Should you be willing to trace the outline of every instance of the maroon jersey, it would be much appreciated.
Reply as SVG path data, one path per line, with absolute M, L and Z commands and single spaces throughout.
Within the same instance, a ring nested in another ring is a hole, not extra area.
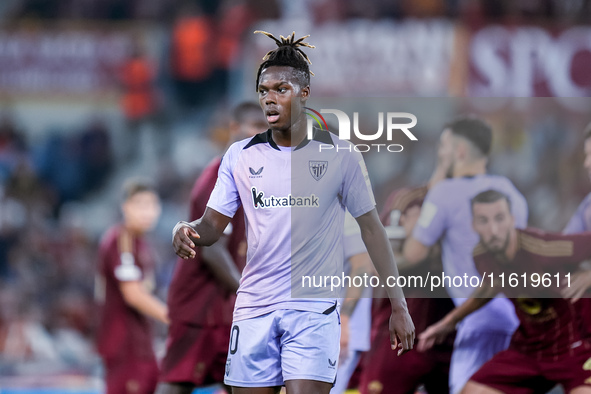
M 133 359 L 141 359 L 154 360 L 152 345 L 151 327 L 146 317 L 135 309 L 127 305 L 120 290 L 120 283 L 128 281 L 143 281 L 150 291 L 154 286 L 153 274 L 154 262 L 148 245 L 142 238 L 133 235 L 121 225 L 117 225 L 106 232 L 101 241 L 99 249 L 99 261 L 96 290 L 97 300 L 102 303 L 100 324 L 98 333 L 97 344 L 99 353 L 106 359 L 116 359 L 122 357 Z
M 520 325 L 512 338 L 510 348 L 538 359 L 554 358 L 563 355 L 570 355 L 586 336 L 582 320 L 581 302 L 573 303 L 561 296 L 555 275 L 558 274 L 560 279 L 564 278 L 566 273 L 576 270 L 579 263 L 591 256 L 591 233 L 584 233 L 569 235 L 547 233 L 532 229 L 518 230 L 518 250 L 513 260 L 509 262 L 500 262 L 479 243 L 474 250 L 474 261 L 479 272 L 487 277 L 492 274 L 495 279 L 494 286 L 501 286 L 499 275 L 505 273 L 505 279 L 503 292 L 514 304 Z M 533 273 L 546 274 L 552 279 L 550 287 L 541 286 L 533 287 L 530 278 Z M 511 274 L 520 279 L 518 287 L 510 287 L 507 280 Z M 522 274 L 526 275 L 526 287 L 524 287 Z
M 223 325 L 230 326 L 232 322 L 232 316 L 235 299 L 235 295 L 228 291 L 220 284 L 202 259 L 200 247 L 196 249 L 196 258 L 186 260 L 178 258 L 174 275 L 169 289 L 168 298 L 169 313 L 171 320 L 205 327 L 211 327 Z M 216 182 L 221 159 L 216 158 L 205 168 L 193 187 L 191 195 L 191 205 L 190 220 L 195 220 L 201 217 L 205 210 L 207 202 Z M 245 233 L 245 224 L 243 211 L 240 207 L 231 221 L 232 232 L 229 236 L 227 248 L 240 272 L 244 268 L 246 252 Z
M 447 296 L 444 288 L 440 289 L 441 294 L 430 294 L 430 298 L 424 298 L 424 289 L 414 290 L 406 287 L 405 292 L 409 312 L 413 320 L 417 335 L 424 331 L 429 326 L 437 322 L 453 309 L 453 303 Z M 428 191 L 427 185 L 422 187 L 400 189 L 391 193 L 380 216 L 384 226 L 398 226 L 400 223 L 391 223 L 391 219 L 399 220 L 399 215 L 414 206 L 421 206 Z M 379 330 L 388 327 L 391 310 L 389 299 L 376 299 L 372 324 L 374 330 Z M 440 273 L 442 269 L 440 253 L 436 251 L 431 258 L 419 267 L 410 269 L 404 272 L 404 276 L 425 276 L 428 271 L 433 275 Z M 449 340 L 444 342 L 443 346 L 436 347 L 450 352 L 453 344 L 453 336 L 450 336 Z

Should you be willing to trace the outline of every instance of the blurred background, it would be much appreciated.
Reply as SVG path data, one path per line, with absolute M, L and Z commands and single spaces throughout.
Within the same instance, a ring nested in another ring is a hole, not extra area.
M 271 40 L 251 33 L 257 28 L 285 36 L 295 29 L 297 37 L 307 34 L 317 49 L 307 51 L 313 63 L 312 95 L 318 97 L 412 97 L 432 106 L 431 116 L 420 117 L 416 130 L 419 142 L 405 145 L 405 152 L 367 156 L 368 165 L 379 207 L 392 189 L 426 181 L 435 163 L 435 152 L 442 125 L 459 113 L 478 112 L 493 124 L 496 136 L 490 171 L 510 177 L 530 202 L 530 225 L 559 231 L 591 188 L 582 164 L 582 130 L 591 120 L 591 107 L 585 97 L 591 96 L 591 0 L 220 0 L 0 0 L 0 393 L 96 393 L 102 390 L 102 369 L 92 343 L 96 324 L 93 287 L 98 242 L 103 231 L 119 219 L 120 186 L 128 176 L 143 175 L 155 179 L 163 202 L 163 213 L 157 228 L 150 237 L 158 256 L 158 295 L 164 300 L 175 262 L 169 234 L 176 221 L 187 218 L 189 192 L 201 169 L 227 146 L 229 117 L 233 106 L 245 100 L 255 100 L 255 73 L 263 55 L 275 47 Z M 156 347 L 161 354 L 164 348 L 165 327 L 157 327 Z M 491 102 L 473 97 L 498 97 Z

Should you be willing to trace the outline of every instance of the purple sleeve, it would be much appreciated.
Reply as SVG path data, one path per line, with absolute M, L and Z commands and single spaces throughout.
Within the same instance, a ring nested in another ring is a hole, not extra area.
M 241 204 L 239 195 L 234 178 L 233 171 L 241 151 L 241 146 L 234 144 L 228 150 L 222 159 L 218 173 L 217 181 L 208 201 L 207 206 L 215 210 L 228 217 L 233 217 L 235 213 Z
M 442 184 L 438 184 L 429 191 L 421 208 L 421 212 L 418 220 L 413 232 L 413 237 L 425 246 L 429 247 L 436 243 L 443 235 L 447 227 L 447 214 L 444 203 L 445 192 Z
M 578 207 L 576 212 L 571 218 L 563 231 L 564 234 L 573 234 L 588 231 L 589 229 L 586 222 L 585 217 L 585 213 L 589 207 L 589 203 L 591 199 L 591 194 L 589 194 Z
M 375 208 L 375 202 L 369 176 L 362 155 L 358 152 L 344 152 L 343 164 L 343 181 L 341 191 L 342 201 L 352 216 L 356 218 L 370 211 Z

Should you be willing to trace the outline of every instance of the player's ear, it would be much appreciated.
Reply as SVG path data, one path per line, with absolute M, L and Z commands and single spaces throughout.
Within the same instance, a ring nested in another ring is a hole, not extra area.
M 307 101 L 308 97 L 309 99 L 310 91 L 310 87 L 309 85 L 302 88 L 301 87 L 300 96 L 301 97 L 303 102 Z

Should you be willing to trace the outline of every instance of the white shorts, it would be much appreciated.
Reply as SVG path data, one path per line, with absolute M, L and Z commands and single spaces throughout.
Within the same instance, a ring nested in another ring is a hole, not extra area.
M 339 355 L 340 331 L 340 320 L 336 308 L 330 308 L 329 314 L 292 310 L 279 310 L 257 317 L 234 322 L 232 327 L 224 383 L 230 386 L 241 387 L 265 387 L 282 386 L 286 380 L 303 379 L 334 383 Z

